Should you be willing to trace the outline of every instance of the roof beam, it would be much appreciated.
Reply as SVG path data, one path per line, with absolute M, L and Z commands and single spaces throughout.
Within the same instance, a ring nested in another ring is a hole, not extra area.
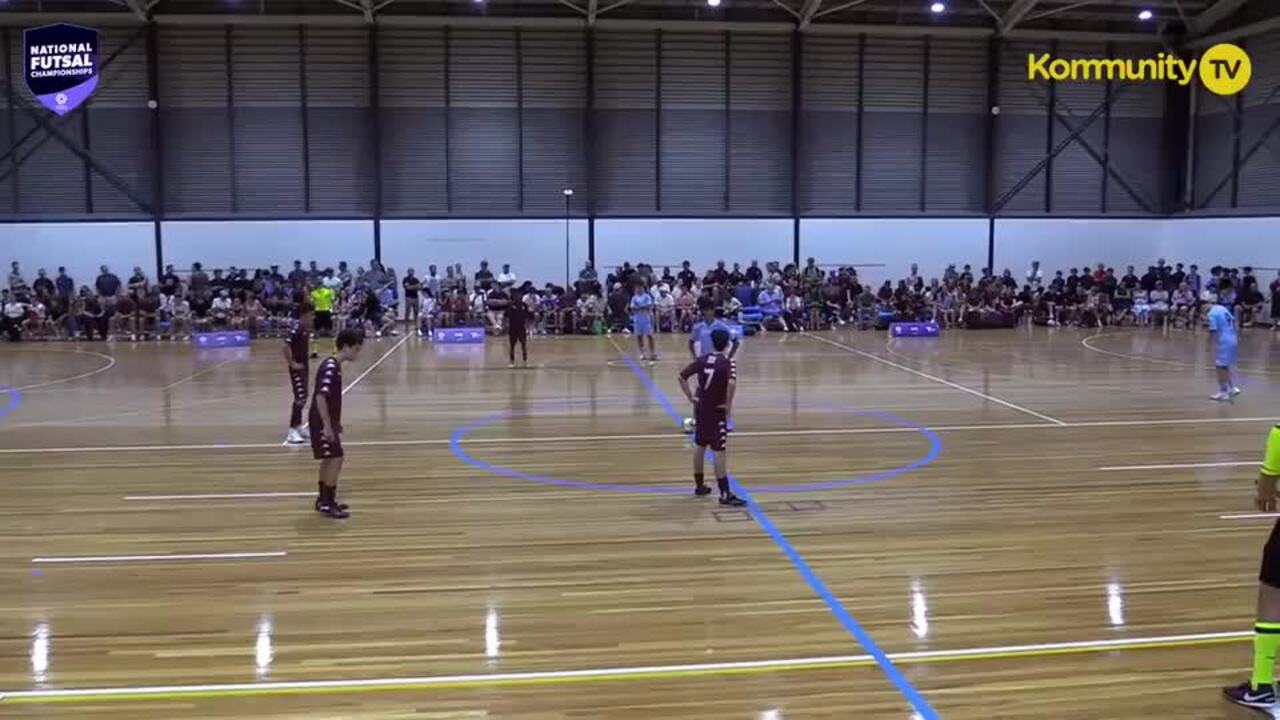
M 1187 24 L 1187 35 L 1191 37 L 1200 36 L 1207 32 L 1220 22 L 1224 20 L 1246 4 L 1247 0 L 1218 0 L 1217 2 L 1194 17 Z
M 1039 0 L 1016 0 L 1003 15 L 998 25 L 998 34 L 1002 36 L 1014 29 L 1026 16 L 1038 4 Z
M 1280 29 L 1280 15 L 1247 25 L 1217 33 L 1213 35 L 1196 38 L 1185 44 L 1187 48 L 1194 49 L 1208 47 L 1221 42 L 1226 42 L 1255 35 L 1275 29 Z M 4 14 L 0 14 L 1 19 Z
M 587 17 L 586 22 L 588 27 L 594 26 L 595 20 L 598 13 L 598 0 L 588 0 L 587 11 Z
M 805 30 L 810 24 L 821 5 L 822 0 L 806 0 L 801 10 L 798 25 L 798 29 Z
M 145 22 L 148 20 L 149 10 L 154 3 L 149 4 L 144 0 L 123 0 L 126 7 L 140 20 Z

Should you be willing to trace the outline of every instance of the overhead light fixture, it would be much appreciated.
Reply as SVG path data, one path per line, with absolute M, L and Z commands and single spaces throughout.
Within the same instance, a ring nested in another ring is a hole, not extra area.
M 719 7 L 721 4 L 721 0 L 707 0 L 708 6 L 715 8 Z
M 1145 21 L 1151 20 L 1154 16 L 1153 12 L 1149 9 L 1144 9 L 1139 12 L 1138 17 L 1140 20 Z
M 931 12 L 935 14 L 939 14 L 945 12 L 947 6 L 942 2 L 934 2 L 930 7 Z

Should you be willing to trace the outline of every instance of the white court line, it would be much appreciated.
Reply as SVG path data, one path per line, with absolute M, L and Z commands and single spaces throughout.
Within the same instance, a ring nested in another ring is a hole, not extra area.
M 234 499 L 252 499 L 306 497 L 313 497 L 316 493 L 306 492 L 260 492 L 254 493 L 197 494 L 181 495 L 137 495 L 124 497 L 124 501 L 150 501 L 183 500 Z
M 116 359 L 112 356 L 94 351 L 82 350 L 62 350 L 46 349 L 32 352 L 74 354 L 80 354 L 96 356 L 108 360 L 107 364 L 91 371 L 73 376 L 15 388 L 18 392 L 24 392 L 40 388 L 67 383 L 96 375 L 111 369 L 116 363 Z
M 1213 462 L 1191 463 L 1118 466 L 1105 466 L 1096 468 L 1100 471 L 1130 471 L 1205 468 L 1261 466 L 1260 461 L 1232 461 L 1230 462 Z
M 1187 425 L 1224 423 L 1275 422 L 1274 416 L 1261 417 L 1197 418 L 1150 420 L 1123 420 L 1067 422 L 1055 425 L 1042 423 L 1018 423 L 935 426 L 926 428 L 933 432 L 989 431 L 1010 430 L 1042 430 L 1047 429 Z M 0 455 L 17 454 L 65 454 L 99 452 L 136 452 L 275 449 L 283 447 L 278 443 L 191 444 L 46 447 L 42 448 L 0 448 Z M 582 435 L 515 438 L 467 438 L 463 445 L 494 445 L 572 442 L 622 442 L 638 440 L 667 440 L 683 437 L 674 431 L 665 433 L 626 435 Z M 805 429 L 768 431 L 734 431 L 737 437 L 832 436 L 874 434 L 907 434 L 920 432 L 914 427 L 887 426 L 866 428 Z M 452 444 L 450 439 L 412 439 L 408 440 L 376 440 L 344 442 L 344 447 L 442 446 Z
M 408 331 L 404 336 L 389 349 L 342 390 L 343 397 L 349 392 L 374 370 L 378 367 L 393 353 L 414 335 Z M 302 424 L 302 429 L 307 429 L 309 426 L 309 422 Z M 287 442 L 279 444 L 282 446 L 288 446 Z
M 188 561 L 199 560 L 224 560 L 284 557 L 288 554 L 283 551 L 269 552 L 210 553 L 202 554 L 171 554 L 118 556 L 42 557 L 32 558 L 31 564 L 78 564 L 103 563 Z
M 964 392 L 1063 427 L 1068 423 L 967 387 L 946 380 L 894 362 L 838 342 L 803 331 L 802 335 L 839 348 L 866 358 Z
M 1265 519 L 1280 518 L 1280 513 L 1241 513 L 1237 514 L 1230 514 L 1220 515 L 1218 519 L 1227 520 Z
M 232 362 L 243 362 L 243 358 L 230 358 L 205 368 L 175 382 L 160 388 L 161 391 L 167 391 L 211 372 L 223 366 Z
M 258 694 L 286 691 L 305 691 L 329 689 L 367 689 L 383 687 L 424 687 L 469 684 L 493 685 L 581 679 L 638 678 L 646 676 L 666 676 L 776 670 L 874 662 L 871 655 L 841 655 L 752 661 L 503 673 L 362 679 L 144 686 L 0 692 L 0 701 L 50 701 L 59 699 L 164 696 L 195 693 L 216 695 L 241 693 Z M 908 663 L 971 658 L 979 659 L 1042 655 L 1234 640 L 1252 637 L 1251 631 L 1227 632 L 977 648 L 889 653 L 889 660 Z

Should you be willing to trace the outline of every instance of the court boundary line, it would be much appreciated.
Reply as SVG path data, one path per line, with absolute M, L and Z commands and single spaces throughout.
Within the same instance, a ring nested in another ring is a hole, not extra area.
M 166 392 L 174 388 L 184 384 L 233 362 L 242 362 L 246 361 L 244 358 L 232 357 L 202 369 L 188 376 L 160 388 L 160 392 Z
M 1215 366 L 1210 364 L 1206 365 L 1181 361 L 1177 361 L 1132 354 L 1115 352 L 1094 347 L 1089 341 L 1105 337 L 1112 337 L 1137 334 L 1138 329 L 1115 332 L 1098 332 L 1086 337 L 1081 340 L 1081 345 L 1092 352 L 1117 358 L 1163 365 L 1184 369 L 1201 370 L 1214 370 Z M 1263 369 L 1247 369 L 1237 364 L 1236 368 L 1242 375 L 1275 375 L 1274 371 Z
M 1234 467 L 1261 466 L 1262 462 L 1256 461 L 1235 461 L 1167 464 L 1135 465 L 1107 466 L 1098 467 L 1097 471 L 1130 471 L 1153 470 L 1188 469 L 1203 468 Z
M 745 488 L 730 474 L 726 476 L 728 482 L 747 503 L 749 514 L 787 558 L 813 592 L 819 596 L 841 626 L 870 656 L 889 682 L 894 686 L 922 720 L 940 720 L 940 717 L 927 700 L 899 670 L 870 634 L 845 607 L 842 602 L 813 570 L 799 552 L 754 500 Z M 681 426 L 683 417 L 649 375 L 645 373 L 632 355 L 623 351 L 610 336 L 610 342 L 628 364 L 634 375 L 671 418 L 677 427 Z
M 45 565 L 50 564 L 108 564 L 134 562 L 170 562 L 216 560 L 259 559 L 287 557 L 287 551 L 270 551 L 266 552 L 239 552 L 217 553 L 132 555 L 106 556 L 63 556 L 35 557 L 31 559 L 31 564 Z
M 162 700 L 185 698 L 218 698 L 273 695 L 509 687 L 525 685 L 548 685 L 587 682 L 628 681 L 839 669 L 875 666 L 875 658 L 867 654 L 725 662 L 454 675 L 326 680 L 278 681 L 250 683 L 195 684 L 54 689 L 23 691 L 0 691 L 0 704 L 38 704 Z M 1072 655 L 1121 651 L 1205 646 L 1240 642 L 1251 639 L 1254 633 L 1247 631 L 1222 632 L 937 650 L 893 652 L 887 656 L 894 661 L 906 665 Z
M 385 352 L 341 391 L 341 395 L 344 396 L 353 389 L 387 359 L 392 354 L 411 338 L 414 337 L 413 333 L 407 332 L 404 336 L 389 349 Z M 278 446 L 291 447 L 287 441 L 278 444 Z M 303 429 L 309 428 L 309 420 L 300 427 Z
M 934 432 L 947 432 L 1009 430 L 1187 425 L 1263 422 L 1275 424 L 1275 416 L 1260 417 L 1237 417 L 1110 420 L 1067 422 L 1057 425 L 1042 423 L 1006 423 L 944 426 L 924 426 Z M 198 444 L 75 446 L 36 448 L 0 448 L 0 455 L 19 454 L 62 454 L 92 452 L 133 452 L 276 449 L 283 447 L 294 449 L 298 448 L 275 442 L 260 443 L 216 443 Z M 464 444 L 489 445 L 554 443 L 559 442 L 621 442 L 631 440 L 668 440 L 675 436 L 674 432 L 652 434 L 560 436 L 517 438 L 470 438 Z M 798 435 L 847 435 L 912 433 L 915 429 L 893 426 L 865 428 L 832 428 L 765 431 L 734 431 L 736 437 L 786 437 Z M 447 438 L 428 439 L 347 441 L 343 447 L 384 447 L 430 445 L 448 446 L 452 441 Z M 36 425 L 16 425 L 15 428 L 33 427 Z
M 857 355 L 918 376 L 934 382 L 978 397 L 1005 407 L 1040 419 L 1058 426 L 1066 426 L 1066 422 L 996 397 L 892 361 L 842 343 L 819 336 L 803 330 L 801 336 L 807 337 Z
M 1280 518 L 1280 512 L 1271 512 L 1269 513 L 1240 513 L 1219 515 L 1219 520 L 1237 520 L 1260 519 L 1271 519 Z
M 47 349 L 38 350 L 34 348 L 17 348 L 6 352 L 19 352 L 23 351 L 39 353 L 74 354 L 89 355 L 107 359 L 109 363 L 91 371 L 68 377 L 25 386 L 19 386 L 12 388 L 18 391 L 25 392 L 47 387 L 64 384 L 96 375 L 108 371 L 116 365 L 117 361 L 114 356 L 95 351 L 79 349 Z
M 235 499 L 259 499 L 305 497 L 314 497 L 315 493 L 311 492 L 247 492 L 245 493 L 192 494 L 184 495 L 180 494 L 172 495 L 128 495 L 123 497 L 123 501 L 157 501 Z

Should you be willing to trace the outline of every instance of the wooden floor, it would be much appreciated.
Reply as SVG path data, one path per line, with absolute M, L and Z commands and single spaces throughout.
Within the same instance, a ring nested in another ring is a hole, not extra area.
M 676 375 L 684 360 L 683 338 L 659 338 L 662 362 L 642 369 L 623 357 L 630 338 L 535 339 L 533 370 L 507 370 L 504 347 L 436 347 L 416 339 L 371 341 L 347 377 L 344 493 L 355 515 L 339 524 L 310 511 L 316 469 L 308 451 L 281 447 L 290 393 L 276 344 L 198 353 L 181 344 L 0 345 L 0 487 L 0 718 L 317 718 L 791 720 L 797 718 L 1244 718 L 1220 699 L 1218 688 L 1246 677 L 1258 554 L 1271 520 L 1220 516 L 1251 513 L 1251 484 L 1280 393 L 1280 346 L 1266 331 L 1245 331 L 1241 349 L 1245 392 L 1233 405 L 1213 404 L 1212 357 L 1205 334 L 1022 329 L 887 343 L 883 332 L 751 337 L 743 350 L 731 469 L 756 502 L 749 514 L 692 497 Z

